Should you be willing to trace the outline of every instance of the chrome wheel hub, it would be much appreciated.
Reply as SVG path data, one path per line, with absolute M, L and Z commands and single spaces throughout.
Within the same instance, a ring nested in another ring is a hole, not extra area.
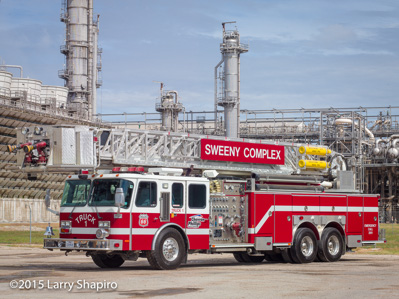
M 303 255 L 307 257 L 312 255 L 312 254 L 314 250 L 314 246 L 313 241 L 309 236 L 305 236 L 301 241 L 301 251 Z
M 327 241 L 327 247 L 329 254 L 333 256 L 337 254 L 339 251 L 339 242 L 338 238 L 334 235 L 333 235 L 329 237 Z
M 164 241 L 163 246 L 163 248 L 162 249 L 164 258 L 168 261 L 174 261 L 177 257 L 179 253 L 179 247 L 177 241 L 173 238 L 168 238 Z

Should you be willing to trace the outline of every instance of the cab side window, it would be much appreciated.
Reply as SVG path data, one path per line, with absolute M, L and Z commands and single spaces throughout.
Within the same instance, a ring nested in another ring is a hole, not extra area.
M 183 205 L 183 184 L 179 183 L 173 183 L 172 186 L 172 207 L 181 208 Z
M 136 200 L 136 206 L 139 207 L 155 207 L 157 204 L 157 186 L 156 182 L 150 182 L 142 181 L 139 183 L 138 190 Z
M 204 185 L 194 184 L 190 184 L 189 187 L 189 207 L 192 208 L 205 208 L 206 206 L 206 186 Z

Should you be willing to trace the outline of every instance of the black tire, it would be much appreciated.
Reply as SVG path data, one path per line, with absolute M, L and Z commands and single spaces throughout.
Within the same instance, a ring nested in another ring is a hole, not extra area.
M 233 253 L 234 257 L 235 258 L 237 262 L 242 263 L 244 263 L 245 262 L 242 256 L 242 253 Z
M 301 263 L 297 257 L 295 256 L 297 255 L 294 255 L 292 247 L 290 248 L 289 249 L 289 255 L 291 258 L 292 262 L 297 264 Z
M 290 250 L 291 250 L 290 248 L 286 248 L 286 249 L 281 250 L 281 255 L 285 263 L 294 263 Z
M 319 257 L 319 252 L 316 256 L 315 260 L 313 261 L 316 262 L 322 262 L 322 261 Z M 320 242 L 318 247 L 320 248 Z
M 294 262 L 299 263 L 310 263 L 314 261 L 318 252 L 318 244 L 315 235 L 311 229 L 307 228 L 299 228 L 296 233 L 294 239 L 293 245 L 290 250 L 291 256 Z
M 96 254 L 91 256 L 93 261 L 98 267 L 103 268 L 115 268 L 119 267 L 124 263 L 124 259 L 119 255 L 115 254 L 114 255 L 104 254 Z
M 264 256 L 265 256 L 265 260 L 269 262 L 274 262 L 274 261 L 269 253 L 265 253 Z
M 334 228 L 330 227 L 325 229 L 324 230 L 320 241 L 320 245 L 318 251 L 318 257 L 321 261 L 326 262 L 334 262 L 338 261 L 341 257 L 343 253 L 344 248 L 344 244 L 342 236 L 338 230 Z
M 248 263 L 259 263 L 264 262 L 262 261 L 266 258 L 262 255 L 263 256 L 253 256 L 249 255 L 246 253 L 242 253 L 242 257 L 245 262 Z
M 265 256 L 265 259 L 269 262 L 284 262 L 284 260 L 281 254 L 282 253 L 269 252 L 271 253 L 265 253 L 264 258 Z
M 242 252 L 238 253 L 233 253 L 234 257 L 238 262 L 243 263 L 259 263 L 263 262 L 264 258 L 266 258 L 262 255 L 263 256 L 253 256 L 249 255 L 245 252 Z
M 185 259 L 186 255 L 186 250 L 185 246 L 184 241 L 180 233 L 176 230 L 172 228 L 166 228 L 161 232 L 156 241 L 155 246 L 155 250 L 147 251 L 147 258 L 150 264 L 154 269 L 163 270 L 170 270 L 178 268 Z

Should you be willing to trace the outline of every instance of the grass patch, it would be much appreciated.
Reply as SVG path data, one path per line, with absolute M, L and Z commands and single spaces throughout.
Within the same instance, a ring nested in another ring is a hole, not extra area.
M 30 232 L 25 230 L 26 231 L 0 231 L 0 244 L 30 244 L 30 236 Z M 43 243 L 44 234 L 45 230 L 41 231 L 32 231 L 32 242 L 31 244 L 38 244 L 42 245 Z M 55 238 L 59 236 L 59 231 L 58 229 L 54 229 Z
M 380 228 L 386 229 L 386 235 L 387 243 L 361 247 L 356 249 L 355 252 L 360 253 L 380 255 L 399 255 L 399 224 L 380 224 Z

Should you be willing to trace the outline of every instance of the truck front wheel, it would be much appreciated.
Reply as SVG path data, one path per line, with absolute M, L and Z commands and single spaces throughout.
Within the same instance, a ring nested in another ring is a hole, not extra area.
M 147 251 L 147 258 L 150 264 L 154 269 L 163 270 L 169 270 L 178 268 L 184 260 L 186 255 L 186 251 L 183 239 L 180 233 L 176 230 L 172 228 L 165 228 L 160 234 L 156 241 L 155 246 L 155 250 Z
M 108 254 L 95 254 L 91 256 L 93 261 L 98 267 L 103 268 L 115 268 L 119 267 L 124 263 L 124 259 L 119 255 L 115 254 L 114 255 Z

